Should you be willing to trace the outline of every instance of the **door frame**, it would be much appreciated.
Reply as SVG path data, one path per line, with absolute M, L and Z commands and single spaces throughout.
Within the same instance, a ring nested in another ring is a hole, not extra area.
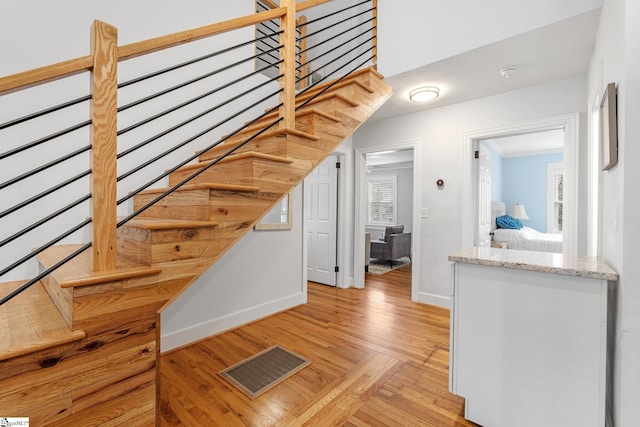
M 503 127 L 467 132 L 463 133 L 462 168 L 463 178 L 462 182 L 461 247 L 472 247 L 475 241 L 474 230 L 475 207 L 473 207 L 473 187 L 475 178 L 472 169 L 473 145 L 475 141 L 503 136 L 515 135 L 549 130 L 564 129 L 564 143 L 563 160 L 565 171 L 565 185 L 564 190 L 569 197 L 564 203 L 563 212 L 563 255 L 578 255 L 578 191 L 579 113 L 572 113 Z
M 365 283 L 364 260 L 365 249 L 364 244 L 365 238 L 367 185 L 366 176 L 366 154 L 388 150 L 413 149 L 413 203 L 412 226 L 412 284 L 411 297 L 412 301 L 419 301 L 421 237 L 421 224 L 420 215 L 422 188 L 422 139 L 413 139 L 385 144 L 363 147 L 355 149 L 355 183 L 354 188 L 355 192 L 354 221 L 354 257 L 353 261 L 354 269 L 354 288 L 364 288 Z
M 330 154 L 336 156 L 341 166 L 338 170 L 337 195 L 337 203 L 338 208 L 337 217 L 336 252 L 337 263 L 339 270 L 336 276 L 336 282 L 335 287 L 345 289 L 353 286 L 348 269 L 350 262 L 349 251 L 346 246 L 349 241 L 346 236 L 347 219 L 351 217 L 344 207 L 348 206 L 346 197 L 348 170 L 347 165 L 351 164 L 352 158 L 351 150 L 339 146 Z M 302 251 L 303 273 L 302 281 L 305 291 L 307 282 L 308 244 L 307 229 L 303 211 L 302 222 Z M 303 201 L 302 205 L 304 209 L 304 186 L 302 183 L 302 195 Z
M 340 265 L 338 257 L 338 224 L 340 220 L 339 199 L 340 195 L 339 191 L 340 179 L 340 168 L 336 168 L 331 170 L 335 172 L 335 176 L 336 180 L 335 185 L 335 221 L 331 221 L 329 225 L 335 235 L 335 242 L 333 250 L 335 251 L 334 256 L 328 269 L 332 269 L 336 266 Z M 302 197 L 303 201 L 303 243 L 306 249 L 309 242 L 308 236 L 307 213 L 305 209 L 307 205 L 306 181 L 319 167 L 331 157 L 333 157 L 336 164 L 340 164 L 342 160 L 340 153 L 331 153 L 315 166 L 314 170 L 307 176 L 303 179 L 302 183 L 303 193 Z M 321 282 L 317 282 L 330 287 L 338 287 L 338 272 L 332 272 L 329 270 L 328 275 L 333 275 L 333 284 Z M 309 253 L 307 248 L 305 260 L 303 264 L 306 274 L 306 281 L 310 280 L 308 271 Z M 312 205 L 317 200 L 312 200 Z M 318 260 L 313 260 L 315 264 Z M 313 198 L 317 197 L 314 193 Z

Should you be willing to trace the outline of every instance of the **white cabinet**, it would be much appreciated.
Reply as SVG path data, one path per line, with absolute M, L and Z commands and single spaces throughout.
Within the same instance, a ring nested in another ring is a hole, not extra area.
M 450 391 L 466 399 L 465 418 L 487 427 L 531 427 L 604 426 L 607 346 L 608 281 L 603 279 L 457 262 L 453 266 L 451 337 Z

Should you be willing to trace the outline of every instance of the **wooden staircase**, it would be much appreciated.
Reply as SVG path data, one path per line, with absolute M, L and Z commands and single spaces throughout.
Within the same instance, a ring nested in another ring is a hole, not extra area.
M 216 164 L 121 227 L 117 237 L 118 267 L 112 271 L 92 273 L 90 252 L 84 253 L 0 308 L 1 331 L 3 347 L 0 351 L 0 416 L 26 416 L 36 426 L 153 425 L 161 405 L 171 405 L 161 394 L 157 378 L 160 331 L 160 311 L 213 264 L 286 194 L 290 191 L 347 137 L 357 129 L 392 93 L 375 69 L 366 69 L 352 74 L 297 110 L 295 129 L 270 129 L 247 143 L 234 154 Z M 275 119 L 268 116 L 209 152 L 201 154 L 199 164 L 185 166 L 169 175 L 169 185 L 173 185 L 226 152 Z M 64 245 L 50 248 L 38 257 L 43 268 L 51 266 L 80 246 Z M 167 189 L 153 189 L 135 196 L 134 209 L 143 206 Z M 296 98 L 299 106 L 330 84 L 328 84 Z M 0 293 L 8 295 L 19 283 L 0 284 Z

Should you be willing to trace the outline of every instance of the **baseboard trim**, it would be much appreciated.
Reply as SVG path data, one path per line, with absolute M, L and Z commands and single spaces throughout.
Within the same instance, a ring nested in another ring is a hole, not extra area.
M 440 307 L 450 309 L 450 298 L 435 294 L 428 293 L 422 292 L 418 292 L 417 302 L 423 303 Z
M 305 303 L 306 299 L 306 293 L 299 293 L 276 300 L 272 301 L 216 318 L 176 331 L 161 335 L 160 352 L 164 353 L 192 344 L 196 342 L 218 334 L 258 320 Z

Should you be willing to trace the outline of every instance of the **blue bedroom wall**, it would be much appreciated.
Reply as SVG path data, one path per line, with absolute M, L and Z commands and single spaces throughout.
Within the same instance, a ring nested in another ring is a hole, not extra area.
M 481 144 L 490 151 L 491 155 L 491 190 L 492 192 L 491 197 L 492 201 L 502 201 L 503 199 L 502 185 L 503 165 L 503 158 L 497 153 L 487 144 L 481 141 Z
M 523 225 L 533 228 L 541 232 L 546 232 L 546 169 L 548 163 L 563 162 L 563 153 L 553 153 L 549 154 L 502 158 L 502 186 L 501 193 L 508 212 L 515 203 L 523 204 L 530 219 L 523 221 Z

